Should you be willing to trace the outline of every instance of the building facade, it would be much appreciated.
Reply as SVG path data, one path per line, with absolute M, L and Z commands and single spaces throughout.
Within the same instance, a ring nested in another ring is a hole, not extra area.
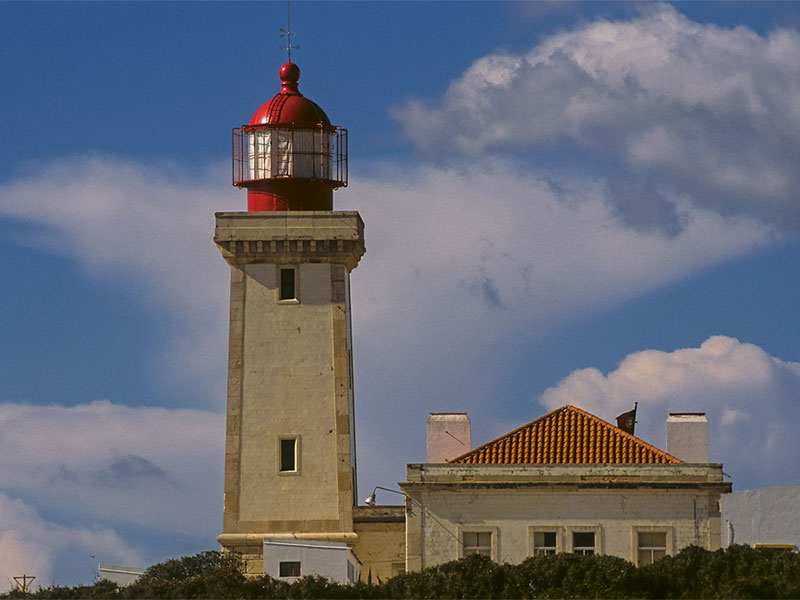
M 401 487 L 408 496 L 406 524 L 406 568 L 413 571 L 450 561 L 471 553 L 485 554 L 498 562 L 518 563 L 530 556 L 562 552 L 615 555 L 641 566 L 693 544 L 713 550 L 721 546 L 720 496 L 730 491 L 731 482 L 724 482 L 721 464 L 687 463 L 582 410 L 566 406 L 444 464 L 410 464 Z

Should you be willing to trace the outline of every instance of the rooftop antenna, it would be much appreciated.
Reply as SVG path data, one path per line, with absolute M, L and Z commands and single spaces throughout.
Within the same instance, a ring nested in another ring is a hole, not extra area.
M 293 33 L 291 29 L 290 18 L 290 0 L 287 0 L 287 29 L 280 28 L 280 38 L 287 38 L 286 46 L 280 46 L 281 49 L 286 49 L 287 53 L 288 62 L 292 62 L 291 56 L 293 49 L 299 49 L 300 47 L 292 44 L 292 35 Z

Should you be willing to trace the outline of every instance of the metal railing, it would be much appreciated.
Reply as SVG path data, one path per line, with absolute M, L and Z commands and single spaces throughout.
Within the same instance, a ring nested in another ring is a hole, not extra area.
M 281 179 L 299 179 L 326 182 L 335 188 L 348 186 L 347 147 L 347 130 L 339 127 L 297 128 L 281 125 L 264 124 L 240 127 L 233 130 L 233 184 L 244 188 L 248 182 Z

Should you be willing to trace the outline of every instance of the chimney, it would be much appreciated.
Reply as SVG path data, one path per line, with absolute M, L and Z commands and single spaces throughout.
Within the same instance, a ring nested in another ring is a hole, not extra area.
M 429 414 L 427 422 L 427 463 L 441 463 L 466 453 L 471 449 L 471 424 L 466 412 L 435 412 Z
M 708 422 L 704 412 L 682 412 L 680 413 L 670 413 L 666 422 L 666 452 L 688 463 L 700 463 L 707 464 L 709 460 L 709 441 Z

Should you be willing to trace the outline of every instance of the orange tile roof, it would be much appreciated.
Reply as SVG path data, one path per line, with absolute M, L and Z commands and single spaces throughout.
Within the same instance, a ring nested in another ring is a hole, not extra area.
M 451 463 L 474 464 L 502 464 L 525 463 L 556 464 L 629 463 L 681 463 L 681 460 L 608 423 L 581 409 L 567 405 L 543 416 L 521 427 L 449 461 Z

